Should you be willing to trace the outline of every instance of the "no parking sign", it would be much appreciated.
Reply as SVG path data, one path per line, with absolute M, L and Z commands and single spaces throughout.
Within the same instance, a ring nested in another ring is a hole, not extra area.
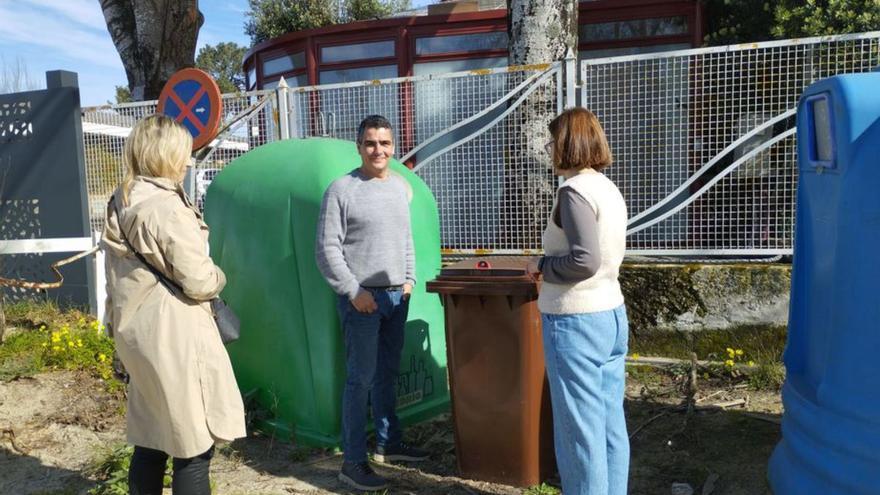
M 212 141 L 216 136 L 220 123 L 222 111 L 221 93 L 216 83 L 210 75 L 201 70 L 193 68 L 186 68 L 175 73 L 164 86 L 159 98 L 158 107 L 158 113 L 166 115 L 183 124 L 190 132 L 193 137 L 193 151 L 201 148 Z

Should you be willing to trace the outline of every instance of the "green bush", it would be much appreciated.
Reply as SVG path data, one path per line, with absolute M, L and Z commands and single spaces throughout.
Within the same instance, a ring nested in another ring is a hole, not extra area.
M 112 339 L 107 336 L 103 326 L 93 318 L 77 311 L 61 312 L 51 304 L 32 304 L 26 305 L 10 306 L 7 316 L 12 315 L 19 326 L 25 328 L 7 338 L 0 346 L 0 380 L 9 380 L 19 376 L 29 376 L 43 371 L 56 370 L 85 370 L 105 380 L 111 391 L 123 385 L 113 377 L 112 358 L 115 347 Z
M 109 447 L 101 447 L 88 472 L 99 480 L 99 484 L 89 491 L 88 495 L 129 495 L 128 475 L 133 447 L 124 443 Z M 163 484 L 168 488 L 171 484 L 172 460 L 170 457 L 166 464 L 166 469 Z

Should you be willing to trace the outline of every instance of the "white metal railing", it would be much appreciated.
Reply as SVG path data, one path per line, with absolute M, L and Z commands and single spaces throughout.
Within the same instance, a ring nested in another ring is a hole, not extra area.
M 95 231 L 102 231 L 106 204 L 109 197 L 123 178 L 122 146 L 134 123 L 156 111 L 157 100 L 141 102 L 82 108 L 83 133 L 90 226 Z M 264 90 L 252 92 L 227 94 L 222 97 L 223 114 L 221 129 L 240 116 L 247 115 L 222 132 L 210 145 L 209 154 L 194 163 L 191 187 L 197 204 L 201 204 L 204 191 L 215 173 L 223 168 L 226 164 L 255 147 L 280 138 L 275 109 L 274 91 Z
M 296 88 L 285 88 L 224 96 L 224 124 L 244 115 L 212 144 L 213 148 L 196 165 L 194 195 L 198 203 L 215 172 L 255 146 L 279 139 L 327 136 L 354 141 L 359 120 L 371 113 L 386 115 L 395 127 L 397 154 L 425 180 L 437 199 L 441 220 L 441 243 L 446 253 L 531 253 L 539 251 L 556 184 L 543 145 L 549 138 L 545 125 L 578 94 L 581 104 L 596 112 L 605 127 L 616 161 L 606 172 L 620 186 L 630 212 L 628 253 L 638 255 L 766 255 L 791 253 L 796 180 L 794 110 L 801 93 L 813 81 L 836 74 L 867 71 L 880 64 L 880 32 L 584 60 L 576 79 L 573 62 L 546 64 Z M 155 101 L 83 109 L 83 121 L 91 225 L 101 230 L 106 199 L 122 178 L 121 145 L 134 121 L 155 111 Z
M 587 60 L 581 62 L 581 104 L 594 111 L 603 123 L 616 160 L 607 173 L 622 190 L 630 211 L 628 254 L 691 255 L 726 254 L 788 254 L 792 252 L 797 167 L 793 117 L 800 94 L 815 80 L 838 74 L 868 71 L 880 64 L 880 32 L 863 33 Z

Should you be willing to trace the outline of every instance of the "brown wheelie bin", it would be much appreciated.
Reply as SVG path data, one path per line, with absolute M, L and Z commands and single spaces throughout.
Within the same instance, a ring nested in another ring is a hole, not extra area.
M 458 467 L 463 477 L 525 487 L 537 484 L 555 474 L 555 464 L 549 387 L 545 375 L 540 315 L 537 308 L 538 283 L 526 273 L 527 257 L 486 257 L 465 260 L 443 268 L 439 277 L 427 283 L 427 291 L 440 294 L 445 313 L 448 365 Z

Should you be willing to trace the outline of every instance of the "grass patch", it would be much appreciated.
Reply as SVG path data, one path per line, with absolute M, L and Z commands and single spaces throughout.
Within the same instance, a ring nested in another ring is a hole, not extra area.
M 131 458 L 134 448 L 125 444 L 115 444 L 117 445 L 99 447 L 98 452 L 86 472 L 99 480 L 98 485 L 88 491 L 88 495 L 128 495 L 129 491 L 128 476 Z M 169 457 L 166 467 L 163 483 L 164 487 L 171 487 L 172 464 L 173 460 Z
M 536 485 L 528 488 L 523 491 L 523 495 L 560 495 L 561 491 L 560 489 L 548 484 L 545 482 L 538 485 Z
M 783 326 L 743 326 L 730 329 L 689 332 L 652 332 L 646 335 L 630 336 L 630 352 L 646 356 L 659 356 L 683 359 L 688 359 L 691 351 L 696 352 L 699 360 L 725 361 L 729 359 L 726 348 L 743 350 L 742 354 L 737 357 L 737 361 L 752 361 L 758 365 L 779 363 L 786 343 L 787 328 Z
M 785 377 L 785 367 L 780 363 L 762 363 L 753 371 L 748 374 L 748 382 L 751 387 L 756 390 L 778 390 L 782 387 Z
M 62 311 L 52 302 L 24 302 L 6 306 L 7 322 L 16 326 L 17 330 L 0 344 L 0 381 L 6 381 L 25 376 L 31 376 L 40 372 L 55 370 L 85 370 L 104 380 L 111 392 L 123 387 L 122 383 L 113 377 L 112 360 L 114 349 L 113 341 L 106 334 L 102 325 L 92 317 L 77 310 Z

